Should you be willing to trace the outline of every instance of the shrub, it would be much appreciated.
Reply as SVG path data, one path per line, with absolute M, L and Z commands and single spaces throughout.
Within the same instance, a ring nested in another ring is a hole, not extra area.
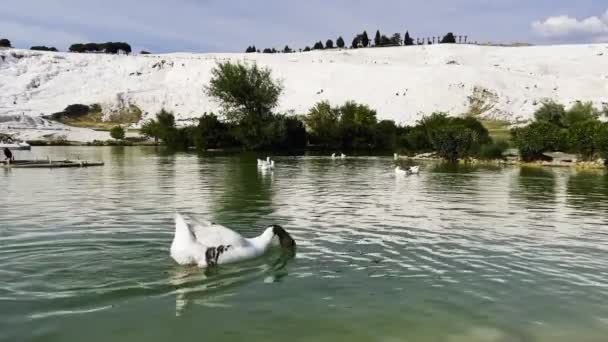
M 202 150 L 212 148 L 224 148 L 236 145 L 236 144 L 229 131 L 229 126 L 225 123 L 221 122 L 215 114 L 212 113 L 206 114 L 199 118 L 199 122 L 196 128 L 193 132 L 193 142 L 197 149 Z
M 547 122 L 534 122 L 526 127 L 516 128 L 511 131 L 512 139 L 514 144 L 519 150 L 523 160 L 528 161 L 544 159 L 543 153 L 549 151 L 554 150 L 559 144 L 561 134 L 558 126 Z
M 31 50 L 40 51 L 48 51 L 55 52 L 59 51 L 54 47 L 38 46 L 33 46 L 29 49 Z
M 110 131 L 110 135 L 113 139 L 118 140 L 123 140 L 125 137 L 125 129 L 120 126 L 114 126 Z
M 332 49 L 334 48 L 334 44 L 332 40 L 330 39 L 329 38 L 326 42 L 325 47 L 327 49 Z
M 452 162 L 456 161 L 460 158 L 469 156 L 471 148 L 474 143 L 473 132 L 469 129 L 461 127 L 447 125 L 434 131 L 431 138 L 431 142 L 437 154 L 446 160 Z
M 67 117 L 71 118 L 75 118 L 86 115 L 89 113 L 90 107 L 86 105 L 80 104 L 74 104 L 67 106 L 64 110 L 62 114 Z
M 3 38 L 4 39 L 0 39 L 0 47 L 12 48 L 11 44 L 10 40 Z
M 479 154 L 478 155 L 480 159 L 490 160 L 503 159 L 503 155 L 505 151 L 506 151 L 508 147 L 508 143 L 504 141 L 498 141 L 496 142 L 492 142 L 481 146 L 479 150 Z
M 80 44 L 82 43 L 73 44 L 69 47 L 69 51 L 78 53 L 93 52 L 103 52 L 112 54 L 116 54 L 121 51 L 124 53 L 128 54 L 132 52 L 130 45 L 124 42 L 107 42 L 102 44 L 96 43 L 92 43 Z
M 315 50 L 320 50 L 324 49 L 323 43 L 320 41 L 319 41 L 315 43 L 312 49 Z

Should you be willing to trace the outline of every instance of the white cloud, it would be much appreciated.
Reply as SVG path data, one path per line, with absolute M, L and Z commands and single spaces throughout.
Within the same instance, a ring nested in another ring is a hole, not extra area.
M 546 38 L 561 40 L 584 40 L 597 42 L 604 41 L 608 38 L 608 10 L 601 16 L 593 16 L 580 20 L 566 15 L 562 16 L 550 17 L 542 21 L 536 21 L 532 23 L 532 28 L 535 33 Z
M 10 39 L 13 46 L 23 48 L 28 48 L 34 45 L 40 45 L 53 46 L 63 50 L 72 43 L 86 40 L 84 37 L 61 30 L 52 29 L 45 27 L 31 25 L 10 21 L 0 19 L 0 31 L 6 38 Z

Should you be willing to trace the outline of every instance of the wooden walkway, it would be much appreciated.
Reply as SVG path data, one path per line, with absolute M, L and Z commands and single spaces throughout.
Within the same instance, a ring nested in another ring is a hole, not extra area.
M 9 161 L 0 161 L 0 167 L 5 168 L 59 168 L 82 167 L 103 166 L 105 163 L 98 161 L 70 160 L 52 160 L 44 159 L 42 160 L 18 160 L 7 162 Z

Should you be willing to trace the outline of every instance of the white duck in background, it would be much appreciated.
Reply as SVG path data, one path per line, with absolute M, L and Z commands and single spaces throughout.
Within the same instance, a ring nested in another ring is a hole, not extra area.
M 403 176 L 407 175 L 407 171 L 403 169 L 399 166 L 398 166 L 396 167 L 395 168 L 395 174 L 399 176 Z
M 395 152 L 393 156 L 395 161 L 397 161 L 399 159 L 399 155 L 396 153 Z
M 346 159 L 347 156 L 345 154 L 341 153 L 340 158 L 342 159 Z
M 336 154 L 334 153 L 332 153 L 331 157 L 332 159 L 336 159 Z
M 275 168 L 275 162 L 268 157 L 265 159 L 267 160 L 257 159 L 257 164 L 259 168 L 267 170 L 271 170 Z
M 420 166 L 414 166 L 410 167 L 408 171 L 409 171 L 410 174 L 419 174 L 420 170 Z
M 192 220 L 193 224 L 189 224 L 182 215 L 175 213 L 175 235 L 170 250 L 171 257 L 180 265 L 196 265 L 202 268 L 215 265 L 231 263 L 259 257 L 266 252 L 277 236 L 280 245 L 284 252 L 295 253 L 296 243 L 286 231 L 279 225 L 269 226 L 260 236 L 253 238 L 246 238 L 228 228 L 208 221 Z
M 399 166 L 396 166 L 395 169 L 395 174 L 399 176 L 402 176 L 414 174 L 419 174 L 420 170 L 420 167 L 418 166 L 413 166 L 407 169 L 404 169 Z

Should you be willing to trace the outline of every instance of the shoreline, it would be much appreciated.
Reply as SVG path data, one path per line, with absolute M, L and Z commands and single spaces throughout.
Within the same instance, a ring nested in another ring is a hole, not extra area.
M 598 161 L 580 161 L 574 162 L 552 161 L 537 161 L 527 162 L 519 160 L 490 160 L 468 159 L 461 159 L 456 163 L 464 165 L 497 166 L 509 166 L 532 167 L 549 167 L 562 168 L 585 169 L 604 170 L 608 170 L 608 165 L 605 165 Z M 425 161 L 434 162 L 444 162 L 446 161 L 440 158 L 420 157 L 415 157 L 399 156 L 399 160 Z

